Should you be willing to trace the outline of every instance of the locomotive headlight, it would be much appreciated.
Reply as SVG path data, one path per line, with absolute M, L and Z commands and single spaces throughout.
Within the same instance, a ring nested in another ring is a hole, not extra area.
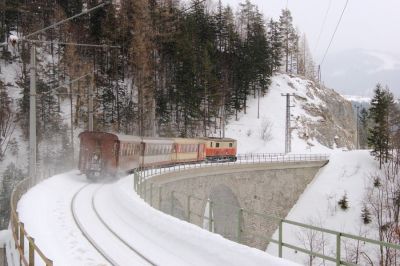
M 15 46 L 16 45 L 18 41 L 18 37 L 15 35 L 10 35 L 9 38 L 9 42 L 14 48 Z

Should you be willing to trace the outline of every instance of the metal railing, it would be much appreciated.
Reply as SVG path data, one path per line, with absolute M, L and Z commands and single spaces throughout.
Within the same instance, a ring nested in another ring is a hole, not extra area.
M 316 162 L 323 161 L 329 161 L 329 155 L 325 154 L 295 154 L 285 155 L 280 153 L 274 154 L 272 153 L 264 154 L 260 154 L 238 155 L 237 159 L 236 161 L 218 162 L 213 161 L 209 162 L 193 163 L 186 163 L 170 165 L 156 165 L 149 166 L 143 169 L 141 177 L 142 179 L 146 179 L 159 174 L 178 172 L 189 169 L 208 168 L 217 166 L 221 166 L 242 165 L 248 164 L 255 165 L 253 164 L 276 163 Z
M 28 177 L 16 185 L 12 192 L 10 202 L 11 213 L 10 216 L 10 222 L 12 233 L 14 239 L 15 247 L 19 254 L 20 265 L 31 266 L 35 266 L 35 253 L 39 256 L 46 266 L 52 266 L 53 262 L 48 258 L 44 254 L 36 244 L 34 238 L 28 234 L 24 226 L 24 223 L 19 220 L 19 216 L 17 211 L 17 204 L 20 199 L 25 192 L 32 186 L 31 181 Z M 26 251 L 25 245 L 27 241 L 28 248 Z
M 343 244 L 344 239 L 354 240 L 377 245 L 381 248 L 391 248 L 396 250 L 400 250 L 400 245 L 371 239 L 307 224 L 276 217 L 276 216 L 244 209 L 239 206 L 218 202 L 214 202 L 207 198 L 203 198 L 190 194 L 184 192 L 172 191 L 169 197 L 170 211 L 163 210 L 162 206 L 168 199 L 162 199 L 162 185 L 157 185 L 151 181 L 151 177 L 162 174 L 199 168 L 242 163 L 249 163 L 249 157 L 251 163 L 255 164 L 260 162 L 260 156 L 249 156 L 244 160 L 237 160 L 240 162 L 230 163 L 223 163 L 180 165 L 167 168 L 159 168 L 153 167 L 134 172 L 133 177 L 134 190 L 148 203 L 152 206 L 171 215 L 176 216 L 174 212 L 175 208 L 174 203 L 175 196 L 179 194 L 182 199 L 186 198 L 186 203 L 185 210 L 187 216 L 183 218 L 188 222 L 193 222 L 191 217 L 197 217 L 208 222 L 208 230 L 213 231 L 215 220 L 212 214 L 215 208 L 223 205 L 232 207 L 236 209 L 236 236 L 229 239 L 243 244 L 243 217 L 246 215 L 254 215 L 275 223 L 278 230 L 278 239 L 273 239 L 270 237 L 263 237 L 256 234 L 252 234 L 253 237 L 260 238 L 267 242 L 278 244 L 278 256 L 282 258 L 283 252 L 283 247 L 290 249 L 329 261 L 333 262 L 337 265 L 357 265 L 342 258 Z M 335 238 L 335 243 L 336 247 L 334 256 L 320 253 L 306 248 L 297 246 L 284 240 L 284 224 L 304 229 L 312 230 L 328 234 Z M 280 155 L 276 156 L 261 156 L 265 162 L 287 162 L 308 161 L 327 160 L 329 156 L 323 155 L 312 156 L 310 155 L 299 155 L 283 156 Z M 208 217 L 203 214 L 195 212 L 192 207 L 194 201 L 201 201 L 204 205 L 207 201 L 209 206 Z

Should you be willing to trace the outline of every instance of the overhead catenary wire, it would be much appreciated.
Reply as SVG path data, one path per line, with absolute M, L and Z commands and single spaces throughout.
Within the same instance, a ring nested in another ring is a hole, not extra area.
M 326 11 L 325 14 L 322 25 L 321 26 L 320 31 L 318 35 L 316 43 L 314 49 L 314 53 L 315 55 L 319 44 L 320 38 L 324 30 L 326 23 L 327 18 L 331 7 L 332 1 L 333 0 L 329 0 L 329 3 Z
M 349 0 L 346 0 L 346 2 L 341 14 L 341 15 L 337 24 L 334 31 L 329 43 L 329 44 L 325 52 L 322 61 L 321 59 L 320 67 L 323 64 L 327 54 L 330 48 L 336 33 L 338 29 L 344 14 L 349 2 Z

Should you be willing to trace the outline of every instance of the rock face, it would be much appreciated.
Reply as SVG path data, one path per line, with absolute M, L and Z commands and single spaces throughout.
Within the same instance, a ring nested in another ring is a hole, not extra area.
M 305 114 L 300 114 L 292 118 L 295 125 L 294 133 L 298 134 L 299 138 L 306 140 L 316 140 L 320 143 L 331 148 L 335 147 L 340 148 L 354 149 L 356 141 L 356 119 L 351 102 L 346 100 L 334 90 L 324 87 L 318 87 L 314 82 L 292 77 L 294 82 L 293 87 L 297 92 L 293 102 L 304 110 Z M 297 91 L 295 82 L 302 88 Z

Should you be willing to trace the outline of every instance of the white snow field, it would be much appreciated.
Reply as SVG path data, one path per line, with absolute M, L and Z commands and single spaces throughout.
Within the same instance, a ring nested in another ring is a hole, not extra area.
M 18 206 L 18 210 L 28 232 L 35 237 L 35 241 L 48 257 L 54 261 L 54 265 L 153 265 L 279 265 L 295 265 L 297 264 L 277 258 L 259 250 L 232 242 L 198 227 L 165 214 L 154 209 L 137 196 L 133 190 L 132 177 L 128 176 L 114 183 L 94 184 L 87 183 L 85 177 L 75 171 L 55 176 L 38 184 L 22 197 Z M 80 231 L 72 216 L 76 212 L 79 224 L 90 236 L 91 241 L 101 250 L 106 253 L 107 258 L 102 257 Z M 130 249 L 134 249 L 150 261 L 144 260 Z M 97 212 L 108 228 L 100 222 L 95 212 Z M 121 239 L 117 239 L 109 230 L 116 233 Z M 41 265 L 38 258 L 37 265 Z
M 356 235 L 362 234 L 372 239 L 378 239 L 372 224 L 364 225 L 361 218 L 361 212 L 363 205 L 365 189 L 368 183 L 370 176 L 378 171 L 378 162 L 374 160 L 367 150 L 360 150 L 347 152 L 339 151 L 333 151 L 330 156 L 330 161 L 326 166 L 322 168 L 314 179 L 308 186 L 288 215 L 286 219 L 320 227 Z M 336 253 L 336 242 L 335 235 L 310 233 L 310 230 L 302 229 L 296 226 L 288 225 L 284 225 L 284 242 L 296 245 L 302 248 L 310 248 L 310 244 L 314 245 L 313 250 L 319 253 L 334 257 Z M 284 248 L 283 251 L 283 257 L 299 263 L 308 264 L 308 256 L 299 252 Z M 345 243 L 349 247 L 353 245 L 354 241 L 344 239 L 342 242 L 342 259 L 350 257 L 351 250 L 344 248 Z M 339 207 L 338 202 L 345 194 L 348 196 L 349 208 L 344 211 Z M 278 254 L 278 246 L 271 243 L 267 249 L 267 252 L 274 255 Z M 372 245 L 367 249 L 371 250 L 375 249 L 379 246 Z M 273 239 L 278 239 L 278 232 L 275 232 Z M 311 237 L 315 240 L 310 241 Z M 330 265 L 326 261 L 325 264 Z

